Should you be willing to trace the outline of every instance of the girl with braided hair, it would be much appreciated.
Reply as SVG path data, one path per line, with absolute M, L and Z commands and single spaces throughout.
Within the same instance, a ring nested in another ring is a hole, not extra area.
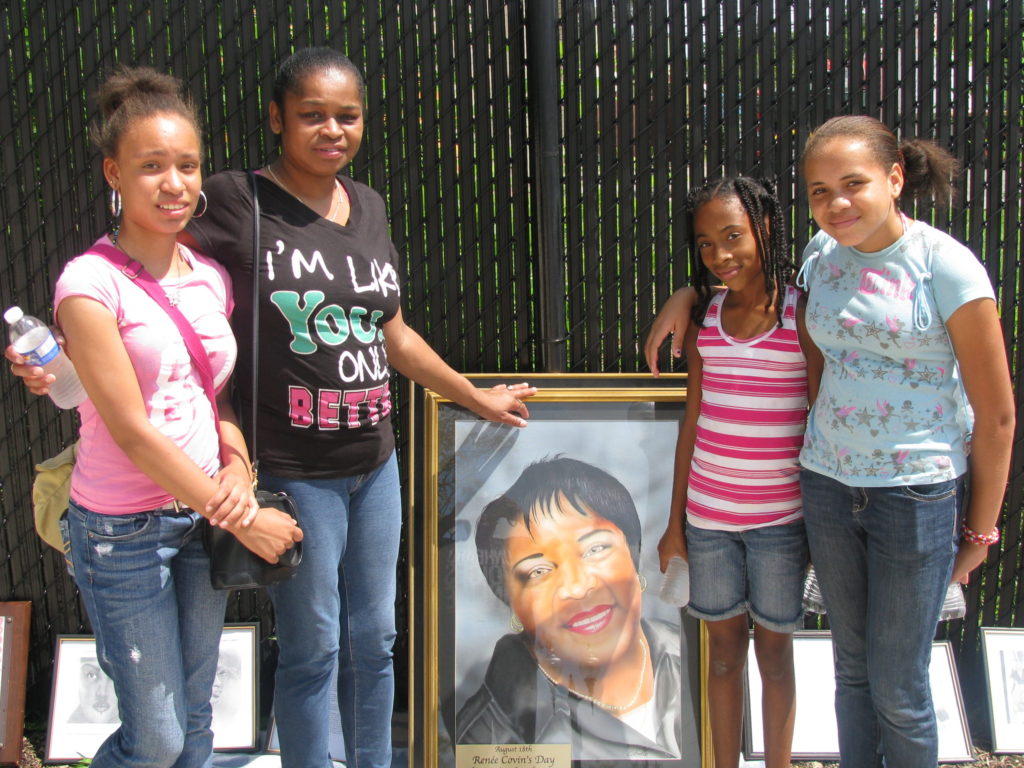
M 766 760 L 768 767 L 789 765 L 795 710 L 792 632 L 802 627 L 802 586 L 809 558 L 800 497 L 798 460 L 806 418 L 809 384 L 808 354 L 803 350 L 802 298 L 789 283 L 795 268 L 787 252 L 781 204 L 770 186 L 748 177 L 726 178 L 690 192 L 686 211 L 693 239 L 690 264 L 697 279 L 697 298 L 685 342 L 688 359 L 688 408 L 677 439 L 674 485 L 668 526 L 658 546 L 663 571 L 672 556 L 686 557 L 690 566 L 690 614 L 707 622 L 710 660 L 708 698 L 715 765 L 738 766 L 743 708 L 743 672 L 747 654 L 749 615 L 755 621 L 754 643 L 762 678 Z M 725 285 L 725 290 L 711 291 L 708 278 Z

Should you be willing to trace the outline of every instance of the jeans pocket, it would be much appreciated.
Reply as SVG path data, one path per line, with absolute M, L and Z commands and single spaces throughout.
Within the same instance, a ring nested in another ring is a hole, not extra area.
M 124 541 L 129 541 L 143 536 L 155 522 L 155 516 L 148 514 L 116 515 L 107 515 L 93 514 L 86 517 L 84 524 L 89 539 L 107 542 Z
M 924 502 L 945 500 L 955 495 L 957 487 L 958 481 L 955 479 L 936 483 L 915 485 L 901 486 L 901 492 L 911 500 Z

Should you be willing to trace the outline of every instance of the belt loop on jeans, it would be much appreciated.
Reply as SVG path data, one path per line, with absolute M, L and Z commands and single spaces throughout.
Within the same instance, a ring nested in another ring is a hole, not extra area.
M 186 515 L 191 513 L 192 509 L 176 499 L 172 499 L 171 501 L 160 507 L 152 509 L 147 512 L 150 514 L 158 514 L 172 511 L 177 515 Z

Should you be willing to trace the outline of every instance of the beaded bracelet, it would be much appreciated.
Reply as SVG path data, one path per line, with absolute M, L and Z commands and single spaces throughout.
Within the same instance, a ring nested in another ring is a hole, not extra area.
M 990 533 L 986 534 L 980 533 L 970 528 L 965 521 L 962 526 L 962 536 L 963 540 L 969 543 L 984 546 L 989 546 L 997 543 L 1000 539 L 1000 532 L 997 526 Z

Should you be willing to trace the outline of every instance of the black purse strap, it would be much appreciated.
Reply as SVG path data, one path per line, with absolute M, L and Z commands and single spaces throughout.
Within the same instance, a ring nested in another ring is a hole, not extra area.
M 259 367 L 259 327 L 260 305 L 259 280 L 260 270 L 259 256 L 260 226 L 260 209 L 257 178 L 253 170 L 247 171 L 251 187 L 253 207 L 253 229 L 252 233 L 253 243 L 252 276 L 252 314 L 253 318 L 251 352 L 252 363 L 251 384 L 251 426 L 250 449 L 252 459 L 251 463 L 255 487 L 257 479 L 258 463 L 258 431 L 257 427 Z

